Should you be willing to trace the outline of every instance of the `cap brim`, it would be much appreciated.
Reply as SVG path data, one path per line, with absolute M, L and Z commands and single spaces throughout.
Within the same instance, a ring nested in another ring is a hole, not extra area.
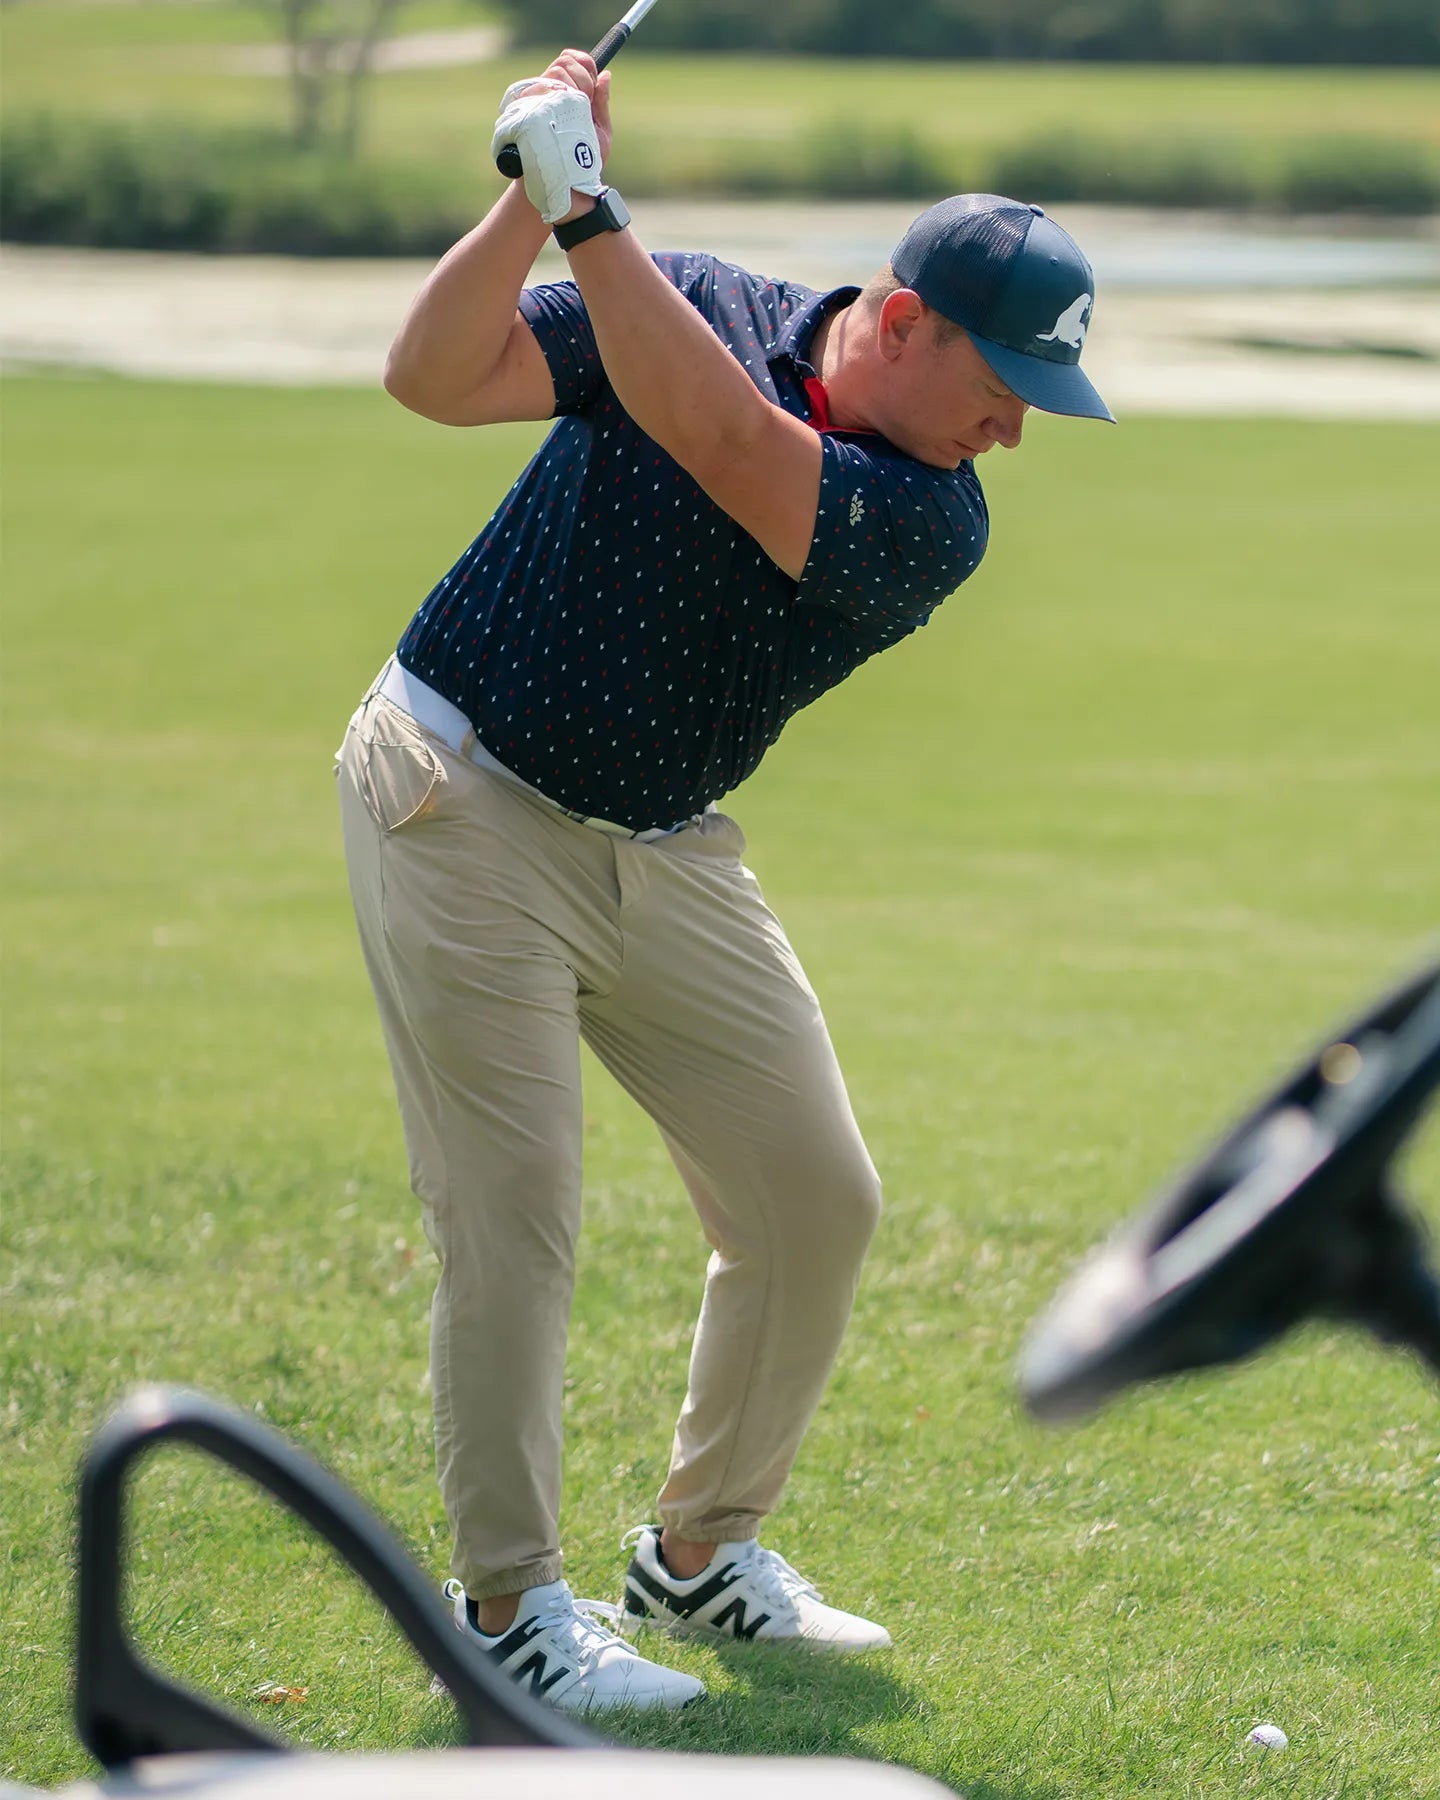
M 998 377 L 1022 400 L 1032 407 L 1049 413 L 1115 422 L 1113 414 L 1078 364 L 1052 362 L 996 344 L 971 331 L 967 336 Z

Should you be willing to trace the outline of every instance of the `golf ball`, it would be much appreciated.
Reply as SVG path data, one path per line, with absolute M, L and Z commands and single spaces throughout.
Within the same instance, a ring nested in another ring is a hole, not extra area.
M 1254 1727 L 1248 1735 L 1248 1742 L 1267 1749 L 1285 1749 L 1288 1744 L 1288 1736 L 1279 1726 L 1269 1723 L 1261 1723 Z

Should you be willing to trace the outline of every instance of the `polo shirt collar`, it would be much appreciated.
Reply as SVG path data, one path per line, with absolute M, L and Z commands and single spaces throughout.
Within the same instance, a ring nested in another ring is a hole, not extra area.
M 808 359 L 811 345 L 818 328 L 827 317 L 852 303 L 861 291 L 857 285 L 844 285 L 814 296 L 789 316 L 782 326 L 767 361 L 789 359 L 802 374 L 815 374 Z

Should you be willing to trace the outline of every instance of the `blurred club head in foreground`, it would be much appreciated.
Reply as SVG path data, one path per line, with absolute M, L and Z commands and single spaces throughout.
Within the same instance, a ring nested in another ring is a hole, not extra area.
M 1120 1229 L 1068 1282 L 1031 1334 L 1019 1365 L 1022 1394 L 1032 1414 L 1050 1422 L 1082 1417 L 1131 1384 L 1245 1358 L 1312 1315 L 1352 1321 L 1415 1352 L 1440 1374 L 1440 1285 L 1427 1259 L 1424 1229 L 1397 1194 L 1391 1164 L 1440 1082 L 1440 963 L 1436 961 L 1339 1032 L 1159 1199 Z

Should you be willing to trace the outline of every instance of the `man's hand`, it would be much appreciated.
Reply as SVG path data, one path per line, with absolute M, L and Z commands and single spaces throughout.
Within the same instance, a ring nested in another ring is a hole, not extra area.
M 610 111 L 610 71 L 598 74 L 592 57 L 588 52 L 570 49 L 560 53 L 541 79 L 563 81 L 577 88 L 591 103 L 602 163 L 608 161 L 613 138 L 613 128 Z
M 609 110 L 609 74 L 598 75 L 592 58 L 580 50 L 564 50 L 541 77 L 514 83 L 505 93 L 492 141 L 492 154 L 508 143 L 516 145 L 521 159 L 527 196 L 548 225 L 560 221 L 574 209 L 572 193 L 594 196 L 601 190 L 601 173 L 613 136 Z

